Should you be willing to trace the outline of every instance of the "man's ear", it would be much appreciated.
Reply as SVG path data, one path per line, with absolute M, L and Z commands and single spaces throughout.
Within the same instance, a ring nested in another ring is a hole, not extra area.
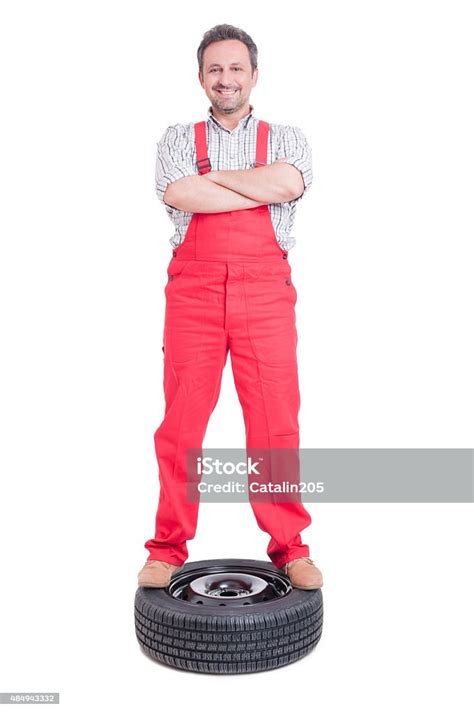
M 255 86 L 257 82 L 258 78 L 258 69 L 257 67 L 254 71 L 253 78 L 252 76 L 253 82 L 253 86 Z
M 203 81 L 202 76 L 200 70 L 198 72 L 198 79 L 201 85 L 202 88 L 203 86 Z

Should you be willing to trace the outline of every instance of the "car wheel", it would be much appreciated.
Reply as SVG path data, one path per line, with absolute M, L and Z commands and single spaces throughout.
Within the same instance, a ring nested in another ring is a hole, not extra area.
M 315 648 L 322 634 L 323 616 L 323 603 L 321 589 L 307 590 L 293 588 L 288 577 L 270 562 L 248 559 L 215 559 L 187 563 L 172 578 L 167 588 L 138 588 L 135 598 L 135 628 L 138 641 L 144 652 L 154 659 L 171 666 L 194 672 L 225 674 L 254 672 L 278 668 L 302 658 Z

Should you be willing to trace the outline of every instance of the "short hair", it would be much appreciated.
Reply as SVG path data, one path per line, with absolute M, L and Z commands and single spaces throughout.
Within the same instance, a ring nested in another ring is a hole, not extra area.
M 233 39 L 243 42 L 248 48 L 252 70 L 252 75 L 257 67 L 258 57 L 258 50 L 256 45 L 250 36 L 244 31 L 238 28 L 228 24 L 218 24 L 205 33 L 197 51 L 197 57 L 199 66 L 199 70 L 202 75 L 203 69 L 203 58 L 204 50 L 211 44 L 218 41 Z

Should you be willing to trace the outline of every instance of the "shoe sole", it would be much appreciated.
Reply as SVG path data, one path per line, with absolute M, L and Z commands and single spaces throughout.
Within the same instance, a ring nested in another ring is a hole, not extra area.
M 170 585 L 168 584 L 170 583 L 164 584 L 158 584 L 151 582 L 140 582 L 139 581 L 138 586 L 143 588 L 147 587 L 148 588 L 165 588 Z
M 316 586 L 302 586 L 293 584 L 291 585 L 295 588 L 307 590 L 319 589 L 322 588 L 323 584 L 322 582 L 321 584 L 320 584 Z

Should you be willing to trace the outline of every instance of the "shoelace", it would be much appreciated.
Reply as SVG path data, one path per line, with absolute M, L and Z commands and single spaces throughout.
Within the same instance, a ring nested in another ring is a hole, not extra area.
M 165 567 L 169 569 L 172 565 L 169 563 L 161 561 L 153 560 L 148 560 L 145 565 L 145 566 L 149 566 L 153 564 L 151 563 L 158 562 Z
M 294 562 L 301 560 L 305 561 L 309 563 L 314 566 L 315 566 L 315 564 L 313 560 L 308 557 L 301 557 L 293 560 L 292 560 L 284 565 L 284 570 L 285 574 L 287 574 L 289 565 L 290 565 Z

